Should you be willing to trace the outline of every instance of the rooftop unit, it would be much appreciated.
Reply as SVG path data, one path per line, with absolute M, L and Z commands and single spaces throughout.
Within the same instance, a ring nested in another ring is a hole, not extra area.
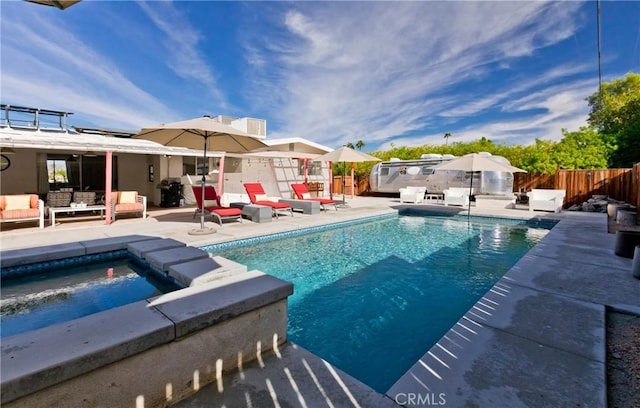
M 262 139 L 266 138 L 266 120 L 262 119 L 258 119 L 246 117 L 240 118 L 224 115 L 219 115 L 213 118 L 222 123 L 231 126 L 257 138 Z

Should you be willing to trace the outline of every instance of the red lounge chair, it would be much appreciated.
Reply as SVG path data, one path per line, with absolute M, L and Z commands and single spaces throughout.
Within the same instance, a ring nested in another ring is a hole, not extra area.
M 326 210 L 325 205 L 333 205 L 337 211 L 337 206 L 334 200 L 323 198 L 317 198 L 311 197 L 307 187 L 305 184 L 291 184 L 292 188 L 296 195 L 297 199 L 301 200 L 318 201 L 320 204 L 322 210 Z
M 273 201 L 268 200 L 263 188 L 260 183 L 244 183 L 245 190 L 246 190 L 252 204 L 267 206 L 271 207 L 274 215 L 278 218 L 278 211 L 289 211 L 293 217 L 293 213 L 291 205 L 284 203 Z
M 242 210 L 238 208 L 232 208 L 222 207 L 214 187 L 212 186 L 205 186 L 205 199 L 204 212 L 212 215 L 221 226 L 223 219 L 239 219 L 242 223 Z M 194 213 L 194 217 L 201 212 L 203 207 L 202 198 L 202 186 L 192 186 L 193 191 L 198 207 Z

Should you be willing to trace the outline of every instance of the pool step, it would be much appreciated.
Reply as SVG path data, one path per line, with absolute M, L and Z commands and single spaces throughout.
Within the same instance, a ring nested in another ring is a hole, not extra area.
M 246 272 L 248 267 L 219 256 L 211 258 L 207 252 L 198 248 L 187 246 L 183 243 L 172 239 L 163 239 L 159 238 L 148 241 L 133 243 L 127 246 L 130 254 L 157 272 L 167 274 L 181 284 L 187 287 L 199 285 L 229 276 Z
M 234 275 L 247 272 L 247 266 L 243 265 L 219 256 L 195 260 L 174 265 L 169 267 L 169 275 L 186 286 L 197 286 L 215 280 L 220 279 Z

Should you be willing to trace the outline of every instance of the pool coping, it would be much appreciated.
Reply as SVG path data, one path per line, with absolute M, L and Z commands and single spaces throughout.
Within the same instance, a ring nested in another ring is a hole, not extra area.
M 639 314 L 640 284 L 630 275 L 630 260 L 615 256 L 613 249 L 615 237 L 608 234 L 606 213 L 588 217 L 563 214 L 547 235 L 523 257 L 425 354 L 385 394 L 405 406 L 424 406 L 428 397 L 441 396 L 454 406 L 606 406 L 606 352 L 605 313 L 608 308 Z
M 499 219 L 553 221 L 557 223 L 546 236 L 503 276 L 501 280 L 452 327 L 448 333 L 384 394 L 388 398 L 377 403 L 390 402 L 389 406 L 471 405 L 486 406 L 542 405 L 555 406 L 588 402 L 606 406 L 605 350 L 605 310 L 612 309 L 640 314 L 640 307 L 633 304 L 636 292 L 640 295 L 640 287 L 630 272 L 630 261 L 613 255 L 614 237 L 606 231 L 606 214 L 582 213 L 519 213 L 513 217 L 502 214 L 496 217 L 489 213 L 471 215 Z M 176 407 L 187 406 L 194 401 L 213 403 L 229 400 L 229 395 L 242 398 L 243 382 L 239 378 L 238 389 L 225 389 L 226 397 L 203 389 L 201 398 L 196 394 Z M 398 209 L 449 216 L 463 217 L 458 211 L 433 207 L 398 206 Z M 364 384 L 348 387 L 358 402 L 368 401 L 374 391 Z M 285 388 L 287 380 L 276 381 L 278 368 L 271 370 L 262 367 L 252 375 L 271 379 Z M 565 288 L 553 286 L 557 272 L 567 269 L 562 279 L 572 274 L 576 275 Z M 444 340 L 449 342 L 444 348 L 470 344 L 454 358 L 439 348 Z M 482 313 L 490 313 L 494 296 L 507 297 L 491 319 L 486 319 Z M 282 392 L 277 397 L 295 405 L 301 394 Z M 545 331 L 539 333 L 532 317 L 550 318 Z M 560 313 L 556 307 L 546 313 L 536 313 L 536 308 L 551 304 L 564 308 Z M 594 280 L 606 281 L 602 290 L 583 290 L 593 284 Z M 581 272 L 581 268 L 598 258 L 602 259 L 597 266 Z M 612 287 L 625 287 L 623 297 L 610 293 Z M 297 383 L 314 383 L 316 378 L 296 378 Z M 583 335 L 563 336 L 570 327 Z M 509 350 L 514 353 L 490 354 L 491 350 Z M 259 387 L 249 395 L 253 396 L 267 389 Z M 336 377 L 325 380 L 330 386 Z M 526 364 L 518 364 L 525 356 Z M 442 375 L 443 363 L 448 366 Z M 300 346 L 288 344 L 297 350 Z M 432 366 L 438 370 L 434 376 Z M 524 380 L 514 382 L 514 377 Z
M 549 218 L 561 221 L 554 229 L 561 227 L 574 232 L 570 234 L 566 232 L 558 238 L 557 242 L 549 243 L 549 248 L 562 243 L 571 248 L 582 248 L 580 255 L 591 250 L 595 256 L 600 256 L 606 265 L 612 257 L 613 251 L 612 236 L 607 236 L 606 227 L 602 229 L 602 223 L 592 221 L 604 216 L 603 214 L 562 212 L 558 214 L 521 211 L 487 211 L 482 213 L 474 209 L 471 216 L 491 216 L 499 212 L 499 218 L 513 219 Z M 574 260 L 561 257 L 552 253 L 546 260 L 544 255 L 536 255 L 531 263 L 523 266 L 523 271 L 533 266 L 536 274 L 544 277 L 555 270 L 563 270 L 564 266 L 571 266 Z M 331 219 L 324 214 L 324 219 L 320 220 L 320 216 L 306 218 L 305 216 L 296 217 L 295 221 L 296 225 L 284 219 L 267 228 L 274 227 L 295 229 L 300 227 L 300 222 L 313 225 L 319 223 L 330 221 L 339 217 L 362 218 L 361 214 L 355 212 L 364 210 L 359 208 L 347 214 L 349 210 L 336 212 L 336 218 L 332 212 Z M 607 288 L 625 286 L 637 287 L 637 280 L 621 280 L 621 274 L 630 275 L 629 270 L 622 267 L 592 269 L 587 272 L 605 280 L 609 277 L 613 278 Z M 349 382 L 345 391 L 350 391 L 356 401 L 364 400 L 366 395 L 370 394 L 372 390 L 363 384 L 357 385 Z M 603 305 L 608 308 L 612 305 L 633 313 L 640 313 L 637 306 L 633 307 L 623 304 L 616 306 L 614 302 L 600 299 L 596 298 L 585 302 Z M 373 213 L 396 212 L 392 209 L 412 208 L 416 206 L 392 204 L 384 208 L 380 207 L 369 207 L 363 212 Z M 230 235 L 221 236 L 216 240 L 220 243 L 220 238 L 231 241 L 237 239 L 234 235 L 247 236 L 249 231 L 243 228 L 251 226 L 249 225 L 235 227 Z M 462 210 L 454 208 L 444 208 L 440 206 L 419 206 L 417 207 L 431 208 L 433 212 L 451 214 L 462 213 Z M 505 393 L 501 389 L 486 388 L 483 392 L 484 396 L 496 394 L 496 404 L 505 403 L 501 398 Z M 281 400 L 291 401 L 294 405 L 298 404 L 299 394 L 289 391 L 290 395 L 278 394 Z M 540 286 L 532 288 L 539 292 L 550 292 L 557 296 L 571 297 L 571 294 L 561 293 L 554 293 L 553 288 Z M 591 237 L 591 242 L 587 244 L 583 243 L 573 244 L 571 240 L 580 241 L 580 237 Z M 290 383 L 288 378 L 278 378 L 275 372 L 269 377 L 274 381 L 285 381 L 285 385 Z M 298 383 L 308 381 L 312 386 L 317 379 L 310 377 L 297 379 Z M 254 390 L 256 394 L 263 393 L 268 391 L 263 384 L 263 388 Z M 289 367 L 293 369 L 303 369 L 304 361 L 297 362 L 300 367 Z M 201 392 L 206 393 L 206 389 L 215 389 L 214 385 L 201 388 Z M 194 245 L 205 245 L 209 242 L 203 239 L 201 243 L 190 242 Z M 206 401 L 218 401 L 217 397 L 210 395 Z M 171 236 L 172 234 L 158 230 L 158 235 Z M 556 394 L 568 394 L 568 391 L 554 390 Z M 264 232 L 265 225 L 259 225 L 259 231 Z M 269 371 L 261 371 L 265 379 Z M 464 373 L 460 373 L 458 377 L 464 380 Z M 510 399 L 508 405 L 512 405 L 516 400 Z M 517 399 L 517 390 L 511 390 Z M 233 391 L 225 388 L 225 394 Z M 469 399 L 473 402 L 473 395 L 468 395 Z M 268 359 L 278 359 L 277 355 Z M 603 378 L 601 387 L 605 387 Z M 290 343 L 287 348 L 295 346 Z M 282 377 L 282 370 L 279 371 L 280 377 Z M 424 387 L 419 390 L 424 393 Z M 536 267 L 539 262 L 541 268 Z M 268 367 L 268 360 L 264 360 Z M 189 398 L 185 401 L 188 405 Z M 537 273 L 535 269 L 541 269 Z M 328 363 L 322 362 L 328 367 Z M 550 264 L 556 262 L 555 266 Z M 532 281 L 531 285 L 537 283 Z M 391 397 L 387 396 L 390 402 Z M 318 361 L 323 361 L 318 357 Z M 523 282 L 522 286 L 526 286 Z M 503 384 L 507 384 L 506 380 Z M 460 405 L 464 405 L 463 401 Z
M 220 257 L 210 259 L 207 253 L 198 248 L 188 247 L 175 240 L 135 235 L 8 251 L 2 251 L 3 271 L 7 276 L 19 273 L 28 273 L 31 265 L 36 272 L 43 264 L 64 266 L 92 259 L 104 250 L 106 255 L 127 251 L 140 262 L 150 261 L 148 266 L 160 273 L 165 273 L 181 284 L 182 289 L 69 321 L 3 338 L 1 348 L 1 401 L 3 405 L 46 389 L 109 365 L 174 342 L 180 342 L 208 328 L 250 313 L 267 307 L 284 301 L 286 311 L 286 298 L 293 293 L 293 284 L 258 271 L 247 271 L 247 267 Z M 177 262 L 167 262 L 166 252 Z M 187 271 L 181 270 L 182 264 L 190 264 Z M 286 341 L 286 332 L 277 341 Z M 129 249 L 138 248 L 133 255 Z M 266 344 L 265 351 L 273 345 Z M 283 326 L 286 331 L 286 315 Z

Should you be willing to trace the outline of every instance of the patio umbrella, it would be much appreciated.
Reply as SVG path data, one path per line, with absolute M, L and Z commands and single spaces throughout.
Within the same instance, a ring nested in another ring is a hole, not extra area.
M 203 117 L 166 124 L 161 124 L 155 127 L 143 128 L 134 138 L 147 139 L 166 146 L 184 147 L 197 150 L 203 149 L 204 165 L 207 161 L 207 150 L 234 153 L 244 153 L 268 146 L 258 139 L 242 131 L 219 122 L 208 116 Z M 204 224 L 204 211 L 201 211 L 200 229 L 189 232 L 195 235 L 216 232 L 211 228 L 205 229 Z M 206 179 L 203 168 L 202 185 L 204 187 Z M 202 188 L 202 202 L 204 202 L 204 188 Z
M 381 161 L 381 159 L 344 146 L 340 148 L 313 159 L 313 161 L 338 162 L 344 162 L 345 174 L 346 177 L 346 163 L 348 162 L 352 163 L 356 162 Z M 345 196 L 345 178 L 343 175 L 343 207 L 347 207 Z
M 63 10 L 81 1 L 82 0 L 26 0 L 29 2 L 35 3 L 43 5 L 56 7 L 62 10 Z
M 468 172 L 472 173 L 471 178 L 469 196 L 472 196 L 473 182 L 473 173 L 481 171 L 486 171 L 507 172 L 511 173 L 518 172 L 526 172 L 526 171 L 510 165 L 491 159 L 491 156 L 488 156 L 476 153 L 471 153 L 443 163 L 433 167 L 434 170 L 455 170 Z M 468 210 L 468 217 L 470 214 L 470 204 Z

